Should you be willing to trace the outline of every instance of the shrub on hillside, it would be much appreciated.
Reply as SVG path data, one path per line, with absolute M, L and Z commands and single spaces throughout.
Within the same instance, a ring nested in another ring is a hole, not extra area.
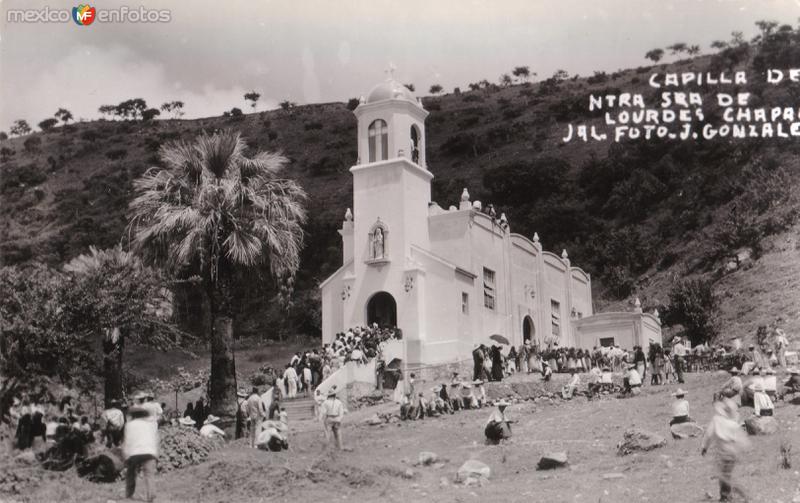
M 42 142 L 41 137 L 37 136 L 33 136 L 26 139 L 23 144 L 25 151 L 30 153 L 38 151 L 40 149 Z
M 37 185 L 43 182 L 47 179 L 47 175 L 45 171 L 35 164 L 22 165 L 24 166 L 9 165 L 4 169 L 2 178 L 0 178 L 0 186 L 4 192 L 8 189 L 23 186 L 30 186 Z
M 674 285 L 669 293 L 669 305 L 662 317 L 666 326 L 672 326 L 679 325 L 683 326 L 684 334 L 689 337 L 693 346 L 709 341 L 713 341 L 718 334 L 718 312 L 719 302 L 711 282 L 705 279 L 680 280 Z
M 124 159 L 127 155 L 127 150 L 123 148 L 119 148 L 117 149 L 113 149 L 106 152 L 106 157 L 111 160 L 117 160 Z

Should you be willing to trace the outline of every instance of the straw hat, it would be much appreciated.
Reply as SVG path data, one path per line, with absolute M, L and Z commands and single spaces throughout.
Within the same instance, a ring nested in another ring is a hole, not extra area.
M 790 374 L 795 375 L 800 374 L 800 370 L 799 370 L 796 368 L 791 368 L 787 370 Z
M 755 383 L 753 386 L 753 391 L 756 392 L 763 392 L 764 390 L 763 384 L 759 383 Z
M 336 396 L 337 392 L 337 388 L 336 385 L 334 385 L 328 390 L 327 395 L 328 397 L 335 396 Z
M 148 396 L 146 392 L 144 391 L 138 391 L 133 395 L 133 399 L 138 400 L 142 400 L 148 398 Z
M 188 426 L 193 426 L 197 423 L 192 418 L 188 417 L 183 417 L 178 420 L 178 421 L 181 425 Z
M 496 407 L 506 407 L 510 405 L 505 399 L 501 399 L 496 405 L 498 406 Z
M 204 422 L 204 424 L 211 424 L 219 420 L 220 418 L 212 414 L 208 416 Z
M 766 374 L 769 375 L 774 375 L 776 373 L 774 369 L 770 368 L 766 369 Z
M 466 389 L 470 389 L 473 387 L 468 383 L 462 383 L 462 388 Z
M 480 385 L 484 384 L 483 380 L 479 379 L 477 379 L 472 382 L 473 385 Z
M 687 394 L 683 389 L 679 388 L 673 393 L 673 396 L 678 397 L 682 397 L 686 395 Z
M 729 373 L 734 374 L 738 374 L 740 372 L 738 368 L 734 366 L 729 371 Z
M 237 397 L 244 398 L 248 398 L 248 396 L 246 392 L 242 389 L 241 389 L 237 391 Z

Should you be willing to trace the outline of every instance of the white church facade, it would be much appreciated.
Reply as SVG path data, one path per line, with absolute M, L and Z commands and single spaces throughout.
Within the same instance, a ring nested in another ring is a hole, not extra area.
M 431 200 L 431 181 L 434 175 L 427 169 L 425 153 L 425 119 L 428 114 L 409 89 L 391 79 L 375 87 L 354 111 L 358 124 L 358 163 L 350 169 L 353 176 L 353 208 L 347 210 L 342 226 L 343 265 L 321 284 L 323 342 L 330 342 L 336 334 L 352 327 L 375 323 L 402 328 L 406 362 L 410 367 L 450 363 L 469 359 L 476 344 L 491 344 L 490 335 L 500 334 L 517 346 L 527 339 L 543 347 L 550 345 L 585 347 L 613 343 L 628 347 L 661 339 L 658 317 L 637 312 L 594 317 L 590 275 L 572 265 L 565 251 L 558 255 L 544 250 L 536 234 L 531 239 L 511 232 L 504 214 L 499 217 L 482 212 L 479 202 L 471 203 L 466 187 L 458 205 L 445 210 Z

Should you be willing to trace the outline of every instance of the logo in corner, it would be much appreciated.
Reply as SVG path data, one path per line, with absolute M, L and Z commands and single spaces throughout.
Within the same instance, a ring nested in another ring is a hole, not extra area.
M 87 26 L 91 24 L 95 21 L 96 13 L 96 9 L 88 5 L 82 5 L 72 8 L 72 17 L 76 24 L 83 26 Z

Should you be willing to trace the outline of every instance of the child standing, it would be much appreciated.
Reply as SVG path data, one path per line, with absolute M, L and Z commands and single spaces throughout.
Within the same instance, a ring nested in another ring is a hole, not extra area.
M 715 448 L 720 489 L 720 501 L 728 501 L 732 491 L 736 491 L 747 501 L 747 496 L 741 488 L 734 484 L 732 476 L 733 470 L 741 452 L 745 450 L 749 444 L 746 434 L 740 427 L 737 406 L 732 400 L 725 398 L 714 403 L 715 413 L 707 428 L 702 442 L 701 455 L 705 455 L 709 448 Z

